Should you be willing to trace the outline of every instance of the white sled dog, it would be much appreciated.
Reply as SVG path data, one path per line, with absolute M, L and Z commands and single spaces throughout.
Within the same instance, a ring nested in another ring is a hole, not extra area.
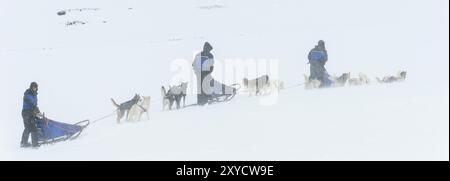
M 337 87 L 341 87 L 346 85 L 346 84 L 350 78 L 350 72 L 346 73 L 344 73 L 340 76 L 339 77 L 333 76 L 332 75 L 331 79 L 333 82 L 333 86 Z
M 246 78 L 243 79 L 243 84 L 244 86 L 248 91 L 250 97 L 252 94 L 256 95 L 260 95 L 261 92 L 268 89 L 269 85 L 270 87 L 269 77 L 268 75 L 264 75 L 255 79 L 249 80 Z
M 164 86 L 161 87 L 162 103 L 162 110 L 165 110 L 166 107 L 168 107 L 170 111 L 172 108 L 173 103 L 176 102 L 178 110 L 180 107 L 181 99 L 183 99 L 183 107 L 185 107 L 185 100 L 187 92 L 188 83 L 186 82 L 184 82 L 177 86 L 169 86 L 169 90 L 166 90 Z
M 111 100 L 113 104 L 117 109 L 116 110 L 117 114 L 117 118 L 116 119 L 117 123 L 120 123 L 120 121 L 126 113 L 126 120 L 128 120 L 128 118 L 129 112 L 133 105 L 137 104 L 139 102 L 140 98 L 141 97 L 137 94 L 135 94 L 135 95 L 132 99 L 121 104 L 120 105 L 115 102 L 114 99 L 111 98 Z
M 406 78 L 407 72 L 405 71 L 398 71 L 400 72 L 396 75 L 398 76 L 387 76 L 383 77 L 383 79 L 378 78 L 378 77 L 376 78 L 379 83 L 391 83 L 395 82 L 404 81 Z
M 365 74 L 361 73 L 359 73 L 359 77 L 357 78 L 351 78 L 348 80 L 348 84 L 351 86 L 355 86 L 367 84 L 370 84 L 370 80 Z
M 265 93 L 269 93 L 269 94 L 274 92 L 275 91 L 279 92 L 280 90 L 284 89 L 284 81 L 282 81 L 277 79 L 275 80 L 270 80 L 269 82 L 269 86 L 266 86 L 265 91 Z
M 304 79 L 305 90 L 306 89 L 316 89 L 320 87 L 321 82 L 319 80 L 313 79 L 315 80 L 310 80 L 308 75 L 304 74 L 303 73 Z
M 136 104 L 132 106 L 129 112 L 129 117 L 128 115 L 127 121 L 140 121 L 143 113 L 146 113 L 147 117 L 147 120 L 149 120 L 149 112 L 151 96 L 142 96 L 142 99 Z
M 279 79 L 275 80 L 270 80 L 267 85 L 262 87 L 259 91 L 259 95 L 269 95 L 276 92 L 279 93 L 280 91 L 280 90 L 284 89 L 284 81 L 278 80 Z

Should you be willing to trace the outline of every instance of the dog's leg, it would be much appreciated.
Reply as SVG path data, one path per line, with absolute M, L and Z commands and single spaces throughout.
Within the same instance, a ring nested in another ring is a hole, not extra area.
M 143 112 L 141 111 L 140 110 L 138 117 L 138 122 L 142 121 L 141 120 L 141 117 Z
M 130 111 L 127 111 L 126 119 L 124 119 L 128 122 L 132 122 L 131 121 L 133 117 L 133 114 L 129 114 Z
M 180 107 L 181 97 L 177 97 L 176 100 L 176 105 L 177 103 L 176 107 L 177 105 L 177 111 Z
M 117 113 L 117 123 L 120 124 L 120 120 L 121 120 L 123 116 L 123 112 L 120 110 L 118 110 Z
M 185 101 L 186 95 L 183 95 L 183 109 L 185 106 Z
M 165 110 L 169 109 L 170 101 L 171 100 L 165 99 L 163 102 L 163 110 Z
M 128 122 L 129 116 L 129 110 L 126 110 L 126 118 Z

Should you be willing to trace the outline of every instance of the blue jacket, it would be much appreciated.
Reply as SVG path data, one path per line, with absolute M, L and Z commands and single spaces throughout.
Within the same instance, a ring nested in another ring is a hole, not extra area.
M 27 89 L 24 94 L 23 101 L 23 107 L 22 111 L 28 111 L 32 112 L 35 111 L 39 112 L 39 110 L 37 106 L 38 104 L 37 93 L 34 93 L 31 89 Z
M 325 65 L 328 59 L 327 51 L 324 49 L 317 47 L 316 47 L 310 51 L 308 55 L 308 57 L 309 63 L 313 63 L 317 62 L 321 64 L 321 65 Z

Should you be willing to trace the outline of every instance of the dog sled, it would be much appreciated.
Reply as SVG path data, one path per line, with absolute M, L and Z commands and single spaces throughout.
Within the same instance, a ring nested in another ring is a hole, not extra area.
M 74 124 L 70 124 L 59 122 L 43 117 L 44 118 L 39 118 L 37 121 L 38 135 L 38 143 L 41 144 L 49 144 L 59 142 L 61 141 L 72 140 L 76 139 L 89 124 L 89 120 L 85 120 L 78 122 Z
M 215 80 L 213 80 L 214 84 L 213 89 L 214 89 L 211 94 L 206 95 L 208 104 L 212 104 L 229 101 L 230 100 L 234 98 L 240 88 L 240 85 L 238 84 L 226 85 L 219 82 Z

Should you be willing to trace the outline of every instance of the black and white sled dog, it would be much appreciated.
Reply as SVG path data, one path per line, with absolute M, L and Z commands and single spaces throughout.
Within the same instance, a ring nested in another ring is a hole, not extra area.
M 376 78 L 379 83 L 391 83 L 395 82 L 404 81 L 406 78 L 407 72 L 405 71 L 398 71 L 400 72 L 396 75 L 398 76 L 386 76 L 381 79 L 377 77 L 378 78 Z
M 138 103 L 133 105 L 130 110 L 129 113 L 129 117 L 128 115 L 127 121 L 140 121 L 143 113 L 146 113 L 147 117 L 147 120 L 149 120 L 149 112 L 151 96 L 142 96 L 142 98 Z
M 356 86 L 361 85 L 370 84 L 370 79 L 363 73 L 359 73 L 358 78 L 351 78 L 348 80 L 348 84 L 351 86 Z
M 139 102 L 140 98 L 141 97 L 137 94 L 135 94 L 135 96 L 130 100 L 120 104 L 120 105 L 115 102 L 114 99 L 111 98 L 111 100 L 113 104 L 117 109 L 116 111 L 117 113 L 117 117 L 116 119 L 118 124 L 120 121 L 126 113 L 126 118 L 128 121 L 129 112 L 132 107 Z
M 185 101 L 188 84 L 187 82 L 184 82 L 177 86 L 169 86 L 169 90 L 166 90 L 164 86 L 161 87 L 161 94 L 163 98 L 162 103 L 162 110 L 165 110 L 165 107 L 168 107 L 170 111 L 172 108 L 173 103 L 176 102 L 178 110 L 180 107 L 181 99 L 183 99 L 183 107 L 185 107 Z
M 255 79 L 250 80 L 246 78 L 243 79 L 243 83 L 244 87 L 248 90 L 249 94 L 249 96 L 253 94 L 256 95 L 258 95 L 265 90 L 267 90 L 270 86 L 269 76 L 268 75 L 264 75 Z

